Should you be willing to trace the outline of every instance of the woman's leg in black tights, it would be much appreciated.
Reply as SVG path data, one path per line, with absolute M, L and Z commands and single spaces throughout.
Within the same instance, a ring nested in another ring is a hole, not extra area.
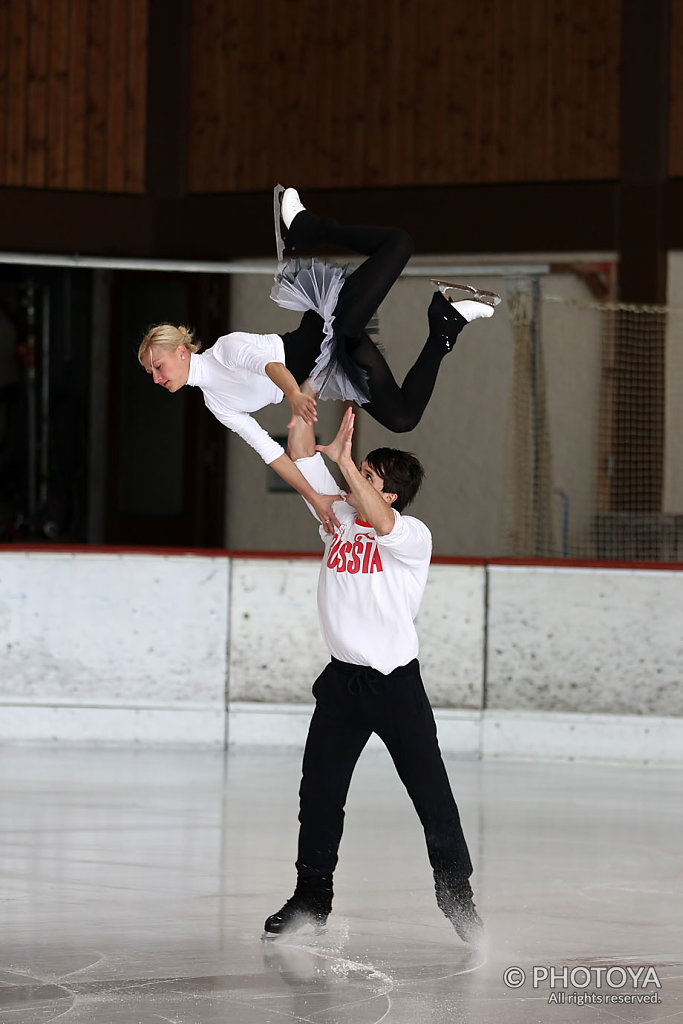
M 439 293 L 435 294 L 429 309 L 429 335 L 413 366 L 407 373 L 402 385 L 398 385 L 383 355 L 365 332 L 358 338 L 344 338 L 345 345 L 353 361 L 367 372 L 371 401 L 361 408 L 386 428 L 397 433 L 411 431 L 419 422 L 433 391 L 443 357 L 451 350 L 458 333 L 466 323 Z M 285 363 L 300 385 L 308 377 L 319 352 L 323 331 L 323 321 L 315 312 L 309 311 L 304 314 L 298 328 L 284 335 Z M 445 309 L 447 318 L 442 317 Z
M 355 339 L 361 335 L 403 270 L 413 251 L 412 239 L 404 230 L 394 228 L 351 227 L 336 229 L 333 233 L 334 237 L 325 240 L 337 242 L 359 253 L 369 253 L 368 258 L 346 279 L 335 308 L 335 325 L 342 336 Z
M 304 313 L 297 329 L 282 335 L 285 354 L 285 364 L 300 386 L 309 377 L 314 364 L 320 352 L 324 331 L 323 319 L 314 311 L 309 310 Z
M 455 311 L 448 311 L 448 326 L 444 328 L 440 311 L 443 303 L 448 301 L 436 292 L 429 309 L 429 335 L 417 359 L 399 388 L 383 355 L 366 333 L 355 344 L 347 338 L 347 346 L 354 361 L 368 372 L 371 401 L 361 408 L 386 428 L 397 433 L 411 431 L 418 424 L 432 394 L 443 357 L 452 349 L 456 336 L 467 322 Z
M 365 332 L 365 327 L 399 276 L 413 251 L 412 239 L 403 229 L 359 225 L 343 226 L 328 218 L 321 218 L 306 209 L 295 218 L 287 235 L 286 243 L 289 250 L 311 250 L 322 244 L 336 245 L 369 257 L 345 280 L 335 310 L 335 333 L 342 339 L 351 358 L 368 373 L 371 401 L 362 407 L 386 428 L 396 432 L 410 431 L 417 425 L 431 396 L 443 356 L 451 349 L 457 335 L 466 322 L 440 293 L 435 293 L 428 311 L 429 336 L 415 363 L 399 388 L 384 358 Z M 285 337 L 285 346 L 291 350 L 293 339 Z
M 401 273 L 413 252 L 413 243 L 408 233 L 399 228 L 356 225 L 344 226 L 329 218 L 321 218 L 306 209 L 295 218 L 287 235 L 286 244 L 290 251 L 312 250 L 322 244 L 334 245 L 368 257 L 344 282 L 335 310 L 335 329 L 341 337 L 358 338 Z
M 427 341 L 413 366 L 406 376 L 402 385 L 398 385 L 383 355 L 368 336 L 364 335 L 353 350 L 351 358 L 368 373 L 371 401 L 361 408 L 391 432 L 401 433 L 413 430 L 419 421 L 432 393 L 444 352 Z

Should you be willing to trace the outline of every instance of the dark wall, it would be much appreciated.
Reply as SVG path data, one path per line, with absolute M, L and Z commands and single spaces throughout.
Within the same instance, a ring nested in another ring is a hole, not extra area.
M 88 506 L 87 492 L 91 307 L 91 281 L 89 272 L 42 268 L 6 267 L 0 276 L 0 352 L 3 364 L 0 373 L 0 541 L 71 538 L 84 539 L 87 528 Z
M 399 221 L 414 235 L 418 252 L 617 251 L 621 257 L 620 292 L 629 301 L 663 302 L 666 251 L 683 245 L 683 133 L 683 3 L 679 0 L 490 0 L 479 4 L 457 0 L 259 0 L 5 0 L 0 5 L 0 250 L 205 259 L 272 255 L 272 241 L 265 197 L 277 180 L 297 185 L 339 217 Z
M 619 117 L 622 15 L 621 0 L 602 0 L 598 18 L 593 5 L 572 0 L 496 0 L 475 4 L 454 0 L 362 0 L 346 5 L 330 0 L 221 0 L 53 0 L 49 3 L 7 0 L 0 10 L 0 186 L 142 193 L 149 164 L 175 135 L 187 167 L 187 192 L 198 194 L 268 189 L 277 175 L 311 188 L 353 188 L 614 179 L 619 176 Z M 175 108 L 162 125 L 153 123 L 165 97 Z
M 272 255 L 267 196 L 274 182 L 294 183 L 334 215 L 401 222 L 414 235 L 418 252 L 616 251 L 632 265 L 619 274 L 622 296 L 635 301 L 662 301 L 665 282 L 663 253 L 683 243 L 683 101 L 683 4 L 678 0 L 605 0 L 599 5 L 573 0 L 491 0 L 477 5 L 459 0 L 363 0 L 346 6 L 327 0 L 221 0 L 55 0 L 49 4 L 9 0 L 0 7 L 0 247 L 2 250 L 204 259 Z

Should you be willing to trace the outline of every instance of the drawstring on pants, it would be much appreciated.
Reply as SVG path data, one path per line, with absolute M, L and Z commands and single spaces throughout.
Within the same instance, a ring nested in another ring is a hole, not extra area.
M 346 681 L 347 691 L 353 696 L 359 696 L 368 691 L 374 695 L 379 695 L 381 691 L 380 683 L 390 679 L 395 682 L 402 677 L 410 675 L 417 664 L 417 658 L 406 665 L 400 666 L 387 675 L 383 673 L 378 669 L 365 665 L 356 665 L 342 661 L 332 656 L 331 665 L 334 671 Z
M 351 673 L 347 680 L 347 688 L 349 693 L 354 696 L 360 696 L 364 689 L 368 689 L 371 693 L 376 695 L 378 691 L 376 684 L 378 674 L 376 670 L 368 666 L 357 666 L 356 670 Z

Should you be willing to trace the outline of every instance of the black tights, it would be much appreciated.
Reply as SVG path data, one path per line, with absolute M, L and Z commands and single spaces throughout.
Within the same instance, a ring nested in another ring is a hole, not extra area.
M 340 226 L 331 219 L 318 217 L 307 211 L 297 218 L 287 237 L 288 246 L 296 227 L 303 241 L 297 248 L 312 248 L 321 243 L 337 245 L 368 257 L 345 281 L 335 308 L 335 330 L 353 361 L 367 372 L 371 401 L 362 408 L 393 433 L 410 431 L 417 425 L 433 391 L 441 361 L 447 350 L 440 339 L 431 332 L 416 361 L 399 387 L 381 352 L 366 332 L 367 325 L 399 276 L 413 251 L 412 239 L 403 229 L 365 226 Z M 298 328 L 284 335 L 285 362 L 299 384 L 307 378 L 320 351 L 323 321 L 317 313 L 309 311 L 304 314 Z

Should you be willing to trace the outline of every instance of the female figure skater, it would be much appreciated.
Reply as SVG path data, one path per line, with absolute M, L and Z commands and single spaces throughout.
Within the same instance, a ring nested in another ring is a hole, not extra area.
M 338 495 L 317 495 L 284 451 L 249 414 L 286 397 L 295 416 L 309 425 L 316 421 L 316 397 L 355 401 L 389 431 L 408 432 L 417 425 L 432 393 L 443 357 L 452 350 L 458 334 L 473 319 L 491 315 L 500 297 L 468 286 L 439 282 L 428 309 L 429 335 L 417 359 L 399 387 L 382 354 L 368 334 L 368 325 L 413 252 L 412 238 L 402 229 L 370 226 L 341 226 L 331 219 L 317 216 L 303 206 L 295 189 L 275 186 L 279 256 L 285 246 L 290 259 L 280 265 L 271 296 L 279 305 L 305 312 L 297 329 L 283 335 L 234 332 L 220 338 L 202 355 L 187 328 L 162 323 L 148 331 L 139 348 L 138 359 L 156 383 L 174 393 L 186 384 L 201 387 L 207 407 L 222 423 L 240 435 L 284 479 L 311 504 L 329 533 L 339 524 L 331 508 Z M 369 257 L 347 277 L 344 268 L 315 259 L 303 264 L 298 256 L 328 242 Z M 455 287 L 472 294 L 473 298 L 455 303 L 446 294 Z M 279 231 L 280 216 L 286 230 L 284 245 Z

